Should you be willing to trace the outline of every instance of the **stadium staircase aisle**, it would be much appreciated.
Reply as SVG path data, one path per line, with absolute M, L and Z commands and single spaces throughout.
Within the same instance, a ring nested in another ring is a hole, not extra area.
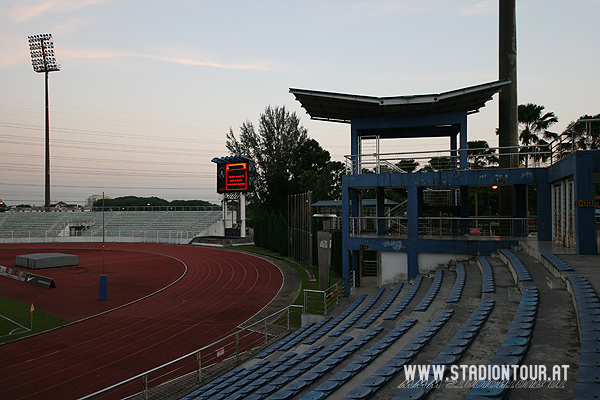
M 466 274 L 466 282 L 460 302 L 452 305 L 455 312 L 456 322 L 461 321 L 461 325 L 468 318 L 478 305 L 481 298 L 495 299 L 495 305 L 487 319 L 458 363 L 465 365 L 488 365 L 503 342 L 505 335 L 517 309 L 518 303 L 510 302 L 509 297 L 519 300 L 520 296 L 514 284 L 513 278 L 505 264 L 497 258 L 484 257 L 493 270 L 495 293 L 482 293 L 483 275 L 479 265 L 474 263 L 464 263 Z M 442 385 L 429 395 L 428 399 L 440 400 L 449 398 L 462 399 L 469 393 L 470 388 L 450 388 Z M 437 353 L 430 353 L 428 357 L 416 360 L 415 364 L 429 364 L 452 337 L 453 333 L 436 342 Z M 390 393 L 388 398 L 392 399 L 399 389 L 394 389 Z M 396 387 L 402 382 L 398 380 Z M 459 326 L 454 329 L 458 330 Z
M 539 291 L 539 305 L 531 342 L 522 364 L 527 365 L 546 365 L 551 372 L 551 365 L 570 365 L 567 382 L 564 389 L 543 387 L 535 390 L 525 389 L 511 389 L 508 393 L 507 399 L 542 399 L 571 398 L 574 390 L 580 349 L 576 317 L 571 296 L 564 287 L 553 289 L 547 284 L 546 278 L 552 276 L 539 261 L 522 251 L 511 251 L 528 270 L 533 280 L 532 284 L 525 281 L 524 285 L 536 285 Z

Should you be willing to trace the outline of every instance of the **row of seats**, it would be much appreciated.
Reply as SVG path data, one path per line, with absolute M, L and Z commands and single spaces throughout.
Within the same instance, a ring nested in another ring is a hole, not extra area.
M 335 342 L 308 359 L 277 378 L 257 389 L 252 395 L 242 397 L 245 399 L 260 400 L 272 395 L 286 385 L 300 377 L 314 367 L 349 343 L 353 338 L 349 336 L 346 336 L 339 339 Z
M 574 271 L 574 269 L 567 263 L 554 254 L 552 253 L 545 253 L 541 255 L 544 258 L 554 266 L 557 270 L 562 272 L 567 271 Z
M 425 312 L 437 294 L 441 286 L 442 281 L 443 277 L 443 269 L 436 269 L 435 276 L 431 286 L 426 294 L 419 304 L 415 307 L 414 311 Z
M 437 385 L 450 370 L 451 365 L 456 365 L 481 328 L 491 312 L 495 304 L 495 300 L 491 299 L 483 299 L 459 330 L 436 357 L 431 361 L 428 377 L 417 377 L 399 392 L 392 400 L 424 399 Z
M 260 354 L 256 356 L 256 358 L 263 359 L 267 357 L 301 335 L 307 330 L 312 327 L 315 323 L 308 323 L 291 334 L 290 334 L 285 338 L 279 341 L 264 351 Z
M 383 387 L 401 371 L 431 339 L 452 316 L 455 311 L 451 309 L 444 309 L 431 321 L 412 339 L 389 361 L 376 371 L 368 378 L 355 388 L 348 392 L 343 398 L 345 400 L 352 400 L 365 399 L 370 397 Z
M 243 368 L 236 368 L 231 371 L 212 381 L 182 398 L 182 400 L 200 400 L 209 398 L 214 395 L 216 395 L 237 382 L 256 373 L 256 372 L 265 368 L 269 369 L 273 369 L 294 357 L 297 353 L 287 353 L 279 359 L 273 362 L 262 360 L 247 369 Z
M 287 359 L 283 362 L 279 362 L 285 355 L 274 361 L 277 365 L 273 367 L 266 366 L 231 385 L 223 387 L 221 392 L 217 392 L 215 400 L 224 399 L 238 399 L 243 398 L 258 389 L 281 376 L 292 368 L 306 361 L 325 348 L 322 344 L 310 348 L 293 358 Z M 215 393 L 209 392 L 203 398 L 212 400 Z M 285 353 L 289 355 L 294 353 Z
M 477 259 L 479 265 L 480 265 L 482 272 L 482 293 L 495 293 L 495 285 L 493 271 L 491 265 L 487 259 L 482 256 L 478 256 Z
M 533 286 L 526 286 L 522 288 L 522 297 L 505 339 L 496 353 L 490 364 L 491 367 L 497 367 L 519 365 L 524 357 L 529 345 L 539 302 L 539 292 L 537 287 Z M 470 391 L 465 400 L 474 400 L 482 397 L 500 399 L 505 395 L 508 386 L 513 377 L 499 374 L 498 379 L 488 379 L 481 381 Z
M 305 344 L 309 345 L 313 344 L 322 337 L 329 332 L 334 328 L 343 320 L 349 316 L 362 302 L 367 296 L 366 294 L 362 294 L 343 312 L 337 317 L 314 335 L 303 342 Z
M 498 251 L 508 259 L 509 265 L 515 273 L 517 277 L 517 282 L 533 282 L 533 279 L 525 266 L 522 262 L 517 256 L 507 249 L 499 249 Z
M 399 282 L 394 288 L 390 294 L 382 304 L 362 322 L 356 327 L 359 329 L 365 329 L 369 327 L 374 321 L 384 313 L 395 300 L 401 290 L 403 286 L 403 282 Z
M 274 394 L 270 399 L 277 400 L 286 400 L 294 398 L 301 391 L 316 381 L 321 378 L 344 360 L 354 353 L 360 348 L 369 342 L 384 329 L 380 327 L 375 327 L 324 361 L 318 366 L 314 368 L 307 373 L 303 375 L 284 389 Z
M 462 295 L 466 280 L 466 273 L 465 268 L 463 263 L 457 263 L 456 267 L 456 271 L 457 275 L 455 282 L 446 302 L 449 303 L 458 303 Z
M 334 318 L 330 316 L 325 316 L 322 320 L 315 324 L 305 331 L 285 344 L 278 349 L 282 351 L 287 351 L 291 349 L 300 343 L 308 338 L 314 333 L 315 333 Z M 313 342 L 309 344 L 313 344 Z
M 413 298 L 418 290 L 422 281 L 423 277 L 420 275 L 415 278 L 415 279 L 411 288 L 407 294 L 403 298 L 399 303 L 388 315 L 384 317 L 384 320 L 395 320 L 404 310 Z
M 386 350 L 412 327 L 416 324 L 417 319 L 413 318 L 407 318 L 381 339 L 340 371 L 302 398 L 302 400 L 312 400 L 323 399 L 330 395 L 365 368 L 378 356 Z
M 571 287 L 574 298 L 580 330 L 581 342 L 581 348 L 578 371 L 573 400 L 597 398 L 600 391 L 600 302 L 596 293 L 587 279 L 581 275 L 572 275 L 567 277 Z
M 385 290 L 383 287 L 378 289 L 376 293 L 372 296 L 370 301 L 358 311 L 349 318 L 349 319 L 339 326 L 336 330 L 329 334 L 330 337 L 338 337 L 348 329 L 362 317 L 367 311 L 373 307 L 373 306 L 379 299 Z

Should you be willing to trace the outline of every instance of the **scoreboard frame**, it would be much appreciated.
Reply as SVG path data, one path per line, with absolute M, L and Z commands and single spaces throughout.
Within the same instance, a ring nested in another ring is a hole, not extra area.
M 230 157 L 213 158 L 212 162 L 217 163 L 217 193 L 245 193 L 255 190 L 255 178 L 256 172 L 254 160 L 244 156 L 228 156 Z

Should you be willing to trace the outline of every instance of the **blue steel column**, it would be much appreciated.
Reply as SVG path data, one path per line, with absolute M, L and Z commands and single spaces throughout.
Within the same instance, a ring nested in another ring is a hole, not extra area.
M 536 170 L 538 183 L 537 188 L 537 196 L 538 240 L 540 241 L 552 241 L 552 214 L 551 185 L 548 181 L 548 168 L 540 168 Z
M 377 202 L 376 206 L 378 219 L 377 222 L 377 235 L 385 235 L 385 220 L 382 218 L 385 217 L 385 192 L 384 187 L 378 187 L 376 195 L 377 195 Z
M 411 183 L 407 189 L 408 205 L 407 203 L 408 225 L 407 267 L 407 278 L 411 279 L 417 276 L 419 271 L 418 264 L 418 254 L 417 250 L 418 246 L 419 222 L 418 188 L 415 183 Z
M 527 188 L 525 184 L 515 185 L 515 218 L 526 218 L 527 214 Z M 527 236 L 528 232 L 527 231 L 528 221 L 518 220 L 515 223 L 515 227 L 514 231 L 516 237 L 523 237 Z
M 460 126 L 460 149 L 464 151 L 460 151 L 460 170 L 468 170 L 468 163 L 467 150 L 468 146 L 467 123 L 467 115 L 465 112 L 462 116 L 462 120 Z
M 468 192 L 469 186 L 465 185 L 460 185 L 460 215 L 461 219 L 460 226 L 461 234 L 466 236 L 469 232 L 468 224 L 469 222 L 467 218 L 469 217 L 468 207 L 469 205 L 468 196 Z
M 453 170 L 458 168 L 458 155 L 457 148 L 458 150 L 457 141 L 457 134 L 455 133 L 450 136 L 450 166 Z
M 424 216 L 424 189 L 422 186 L 418 186 L 420 187 L 417 187 L 417 212 L 418 216 L 417 221 Z M 418 224 L 418 235 L 422 235 L 424 234 L 422 226 L 419 222 Z M 407 193 L 408 195 L 408 191 L 407 189 Z M 408 208 L 407 211 L 408 213 Z
M 574 183 L 575 215 L 576 245 L 578 254 L 586 255 L 597 254 L 597 250 L 595 226 L 595 207 L 580 207 L 578 203 L 581 200 L 591 200 L 594 205 L 593 164 L 594 166 L 593 154 L 584 152 L 576 155 L 576 159 L 575 174 L 573 175 Z
M 342 176 L 342 278 L 344 286 L 344 296 L 349 296 L 350 292 L 350 282 L 349 278 L 350 274 L 350 262 L 348 245 L 350 233 L 350 209 L 349 192 L 347 176 Z

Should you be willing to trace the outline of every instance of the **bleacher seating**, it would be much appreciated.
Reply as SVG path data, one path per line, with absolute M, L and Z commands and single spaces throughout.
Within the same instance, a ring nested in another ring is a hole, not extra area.
M 383 320 L 393 320 L 397 318 L 411 301 L 415 295 L 419 288 L 423 278 L 420 274 L 415 279 L 411 288 L 407 294 L 403 298 L 399 303 Z
M 432 361 L 430 365 L 429 375 L 425 378 L 417 377 L 394 397 L 393 400 L 423 399 L 431 392 L 450 370 L 452 365 L 456 365 L 480 329 L 491 312 L 495 302 L 493 299 L 482 299 L 477 307 L 455 335 Z M 437 374 L 434 368 L 442 365 L 443 370 L 441 374 Z
M 85 237 L 97 237 L 102 236 L 103 219 L 105 234 L 110 237 L 170 237 L 178 232 L 189 232 L 190 239 L 195 235 L 205 230 L 222 218 L 222 211 L 107 211 L 103 212 L 10 212 L 4 213 L 0 219 L 0 238 L 37 238 L 56 237 L 67 229 L 67 237 L 69 225 L 86 227 L 76 233 Z
M 480 266 L 483 278 L 482 279 L 482 293 L 495 293 L 495 287 L 494 276 L 493 271 L 491 265 L 485 257 L 479 256 L 477 257 L 478 265 Z
M 407 318 L 385 336 L 336 374 L 302 398 L 305 399 L 323 399 L 331 394 L 365 368 L 378 356 L 388 348 L 411 328 L 417 321 L 415 318 Z
M 330 316 L 325 316 L 322 320 L 315 324 L 305 331 L 282 346 L 279 350 L 285 351 L 289 350 L 293 347 L 305 340 L 334 318 Z M 311 342 L 313 343 L 304 343 L 308 344 L 312 344 L 316 341 Z
M 567 277 L 573 297 L 574 297 L 580 335 L 581 349 L 577 377 L 573 399 L 575 400 L 592 398 L 597 397 L 600 392 L 600 302 L 595 291 L 587 279 L 581 275 L 571 275 Z
M 313 356 L 272 381 L 261 387 L 252 394 L 245 397 L 246 399 L 257 400 L 263 399 L 271 395 L 301 375 L 304 374 L 328 357 L 340 349 L 354 338 L 347 336 L 339 339 L 328 347 L 323 349 Z M 296 380 L 296 382 L 302 382 L 304 381 Z
M 353 315 L 333 332 L 328 335 L 331 337 L 338 337 L 357 321 L 378 301 L 382 294 L 386 290 L 383 287 L 378 289 L 376 293 L 374 294 L 369 302 Z
M 421 301 L 415 308 L 414 311 L 425 312 L 437 294 L 441 286 L 443 275 L 443 269 L 436 269 L 435 276 L 433 282 L 424 298 Z
M 463 263 L 457 263 L 456 268 L 457 277 L 456 278 L 455 283 L 446 301 L 448 303 L 458 303 L 462 295 L 466 280 L 466 273 L 465 268 Z
M 386 311 L 396 298 L 400 292 L 403 286 L 403 282 L 399 282 L 394 288 L 390 294 L 382 304 L 362 322 L 356 327 L 359 329 L 365 329 L 369 327 L 374 321 Z
M 367 296 L 366 294 L 362 294 L 343 312 L 337 317 L 314 335 L 303 342 L 303 343 L 308 345 L 313 344 L 319 339 L 326 334 L 336 327 L 339 323 L 349 316 L 362 302 Z
M 535 318 L 539 302 L 539 293 L 537 287 L 533 286 L 526 286 L 522 288 L 523 293 L 517 310 L 508 331 L 505 339 L 496 353 L 490 364 L 491 366 L 518 365 L 520 364 L 528 348 L 532 333 Z M 502 377 L 498 380 L 487 379 L 486 381 L 480 381 L 469 393 L 465 400 L 474 400 L 482 397 L 502 397 L 510 383 L 511 377 L 507 380 L 501 379 L 506 377 Z
M 263 359 L 267 357 L 271 354 L 278 350 L 282 347 L 298 337 L 315 324 L 313 323 L 308 323 L 302 327 L 289 335 L 286 338 L 279 341 L 264 351 L 260 354 L 256 356 L 256 358 Z
M 345 359 L 369 342 L 383 330 L 380 326 L 372 329 L 330 357 L 319 365 L 300 377 L 300 378 L 279 392 L 270 397 L 270 399 L 277 400 L 286 400 L 292 398 L 305 388 L 322 377 Z
M 545 259 L 549 262 L 550 262 L 552 266 L 561 272 L 570 271 L 574 271 L 574 269 L 567 263 L 554 254 L 552 253 L 545 253 L 541 255 Z
M 431 321 L 389 361 L 377 370 L 368 378 L 356 387 L 348 392 L 342 399 L 351 400 L 364 399 L 371 396 L 385 385 L 402 370 L 404 366 L 410 362 L 416 355 L 435 335 L 448 320 L 452 317 L 454 310 L 450 309 L 444 309 Z
M 498 252 L 504 256 L 508 260 L 509 268 L 511 272 L 515 278 L 515 281 L 518 285 L 518 282 L 532 282 L 533 280 L 529 272 L 520 259 L 514 254 L 510 251 L 506 249 L 499 249 Z

